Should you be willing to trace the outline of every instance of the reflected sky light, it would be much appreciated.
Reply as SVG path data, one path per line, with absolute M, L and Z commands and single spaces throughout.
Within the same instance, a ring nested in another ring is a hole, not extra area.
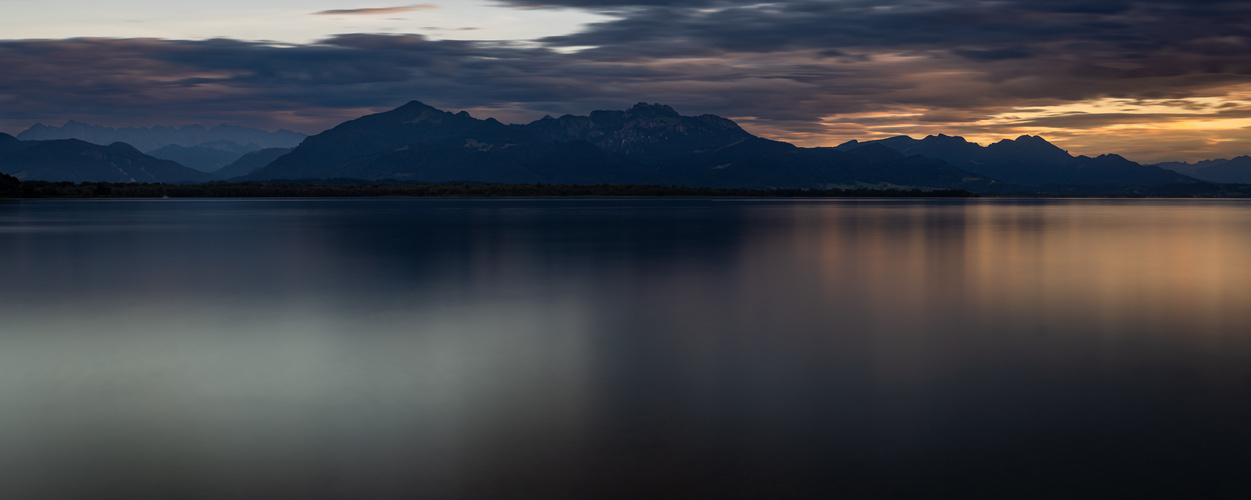
M 1117 491 L 1223 491 L 1244 468 L 1251 404 L 1245 396 L 1251 357 L 1250 205 L 1243 201 L 1076 200 L 370 199 L 366 200 L 91 200 L 0 203 L 0 261 L 10 263 L 0 295 L 0 491 L 14 497 L 132 496 L 154 492 L 174 498 L 210 491 L 234 498 L 263 490 L 283 496 L 484 498 L 523 490 L 548 497 L 640 498 L 661 490 L 688 497 L 755 498 L 783 487 L 824 497 L 852 488 L 898 498 L 931 494 L 1078 497 Z

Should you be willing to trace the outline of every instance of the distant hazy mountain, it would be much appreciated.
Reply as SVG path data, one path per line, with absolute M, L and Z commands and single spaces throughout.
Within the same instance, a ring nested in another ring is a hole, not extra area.
M 229 141 L 221 140 L 190 147 L 173 144 L 146 153 L 154 157 L 174 161 L 191 168 L 204 172 L 213 172 L 237 160 L 247 153 L 260 150 L 259 146 L 250 143 L 244 146 Z
M 964 139 L 940 134 L 919 140 L 904 136 L 865 142 L 851 141 L 837 147 L 841 150 L 848 150 L 878 143 L 907 155 L 919 155 L 942 160 L 962 169 L 1009 183 L 1036 186 L 1054 184 L 1077 185 L 1144 186 L 1199 182 L 1195 179 L 1157 167 L 1141 165 L 1114 154 L 1102 155 L 1094 158 L 1071 155 L 1040 137 L 1024 135 L 1014 140 L 1003 140 L 984 147 Z
M 248 176 L 254 179 L 291 178 L 342 178 L 496 182 L 501 183 L 648 184 L 653 183 L 722 187 L 774 187 L 893 186 L 897 187 L 978 188 L 993 181 L 933 159 L 911 158 L 892 152 L 887 159 L 829 149 L 809 149 L 755 137 L 730 120 L 710 115 L 687 118 L 667 106 L 642 103 L 624 111 L 596 111 L 587 116 L 546 117 L 530 124 L 507 126 L 492 119 L 478 120 L 465 113 L 444 112 L 415 101 L 394 110 L 353 120 L 304 141 L 299 147 Z
M 11 175 L 21 180 L 69 181 L 74 182 L 168 182 L 205 181 L 211 179 L 210 175 L 182 166 L 175 162 L 151 157 L 124 143 L 101 146 L 74 139 L 41 141 L 18 141 L 9 136 L 0 137 L 0 173 Z
M 60 127 L 37 124 L 18 134 L 17 140 L 32 140 L 77 139 L 96 144 L 107 145 L 116 142 L 124 142 L 144 151 L 153 151 L 169 145 L 191 147 L 216 141 L 227 141 L 237 144 L 255 144 L 257 148 L 294 147 L 307 135 L 283 129 L 273 132 L 224 124 L 209 128 L 199 125 L 190 125 L 176 128 L 163 126 L 114 128 L 88 124 L 71 120 Z
M 1221 160 L 1206 160 L 1195 163 L 1177 162 L 1166 162 L 1154 164 L 1156 166 L 1167 170 L 1171 170 L 1189 176 L 1194 177 L 1194 172 L 1199 169 L 1201 164 L 1205 164 L 1209 162 L 1224 162 L 1229 160 L 1219 159 Z
M 1183 162 L 1169 162 L 1156 164 L 1157 167 L 1175 171 L 1206 181 L 1222 183 L 1228 183 L 1251 184 L 1251 156 L 1244 155 L 1229 159 L 1204 160 L 1192 164 Z
M 228 179 L 245 176 L 262 167 L 266 166 L 279 157 L 292 151 L 292 148 L 269 148 L 247 153 L 232 163 L 211 173 L 219 179 Z

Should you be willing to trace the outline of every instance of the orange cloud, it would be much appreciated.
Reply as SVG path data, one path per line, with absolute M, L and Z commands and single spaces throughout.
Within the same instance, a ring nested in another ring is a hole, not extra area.
M 394 14 L 422 10 L 426 10 L 438 8 L 438 5 L 428 4 L 418 4 L 414 5 L 395 7 L 373 8 L 345 9 L 339 9 L 327 10 L 314 13 L 314 15 L 375 15 Z

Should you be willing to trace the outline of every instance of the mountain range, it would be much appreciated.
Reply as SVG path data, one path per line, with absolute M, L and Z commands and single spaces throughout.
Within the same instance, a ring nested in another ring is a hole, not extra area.
M 146 153 L 154 157 L 175 161 L 187 167 L 204 172 L 214 172 L 236 161 L 246 154 L 263 148 L 253 143 L 242 145 L 227 140 L 219 140 L 189 147 L 173 144 Z
M 107 145 L 117 142 L 124 142 L 144 152 L 151 152 L 170 145 L 193 147 L 217 141 L 227 141 L 241 145 L 255 144 L 256 149 L 267 148 L 287 148 L 297 146 L 307 135 L 283 129 L 272 132 L 258 129 L 223 124 L 207 128 L 198 124 L 179 127 L 156 126 L 152 127 L 131 127 L 113 128 L 71 120 L 59 127 L 35 124 L 15 137 L 22 141 L 41 140 L 76 139 L 99 145 Z
M 309 138 L 291 152 L 246 177 L 251 180 L 321 178 L 391 179 L 430 182 L 465 181 L 510 183 L 639 184 L 671 184 L 692 186 L 769 188 L 888 187 L 981 188 L 994 181 L 941 162 L 891 153 L 805 148 L 756 137 L 729 120 L 711 115 L 684 117 L 666 105 L 640 103 L 625 111 L 596 111 L 587 116 L 546 117 L 526 125 L 506 125 L 490 118 L 481 121 L 464 112 L 450 113 L 414 101 L 394 110 L 356 119 Z
M 754 136 L 730 120 L 713 115 L 685 116 L 666 105 L 641 103 L 625 110 L 595 111 L 586 116 L 546 117 L 527 124 L 506 125 L 492 118 L 478 119 L 465 112 L 451 113 L 414 101 L 395 109 L 351 120 L 301 141 L 295 148 L 262 148 L 259 142 L 240 143 L 223 139 L 188 146 L 167 145 L 147 155 L 125 145 L 93 146 L 80 141 L 21 141 L 11 136 L 0 137 L 0 171 L 26 179 L 89 181 L 127 179 L 143 182 L 192 182 L 208 180 L 358 179 L 375 181 L 591 184 L 656 184 L 704 187 L 785 188 L 897 188 L 964 189 L 977 192 L 1062 192 L 1063 185 L 1082 190 L 1143 186 L 1202 185 L 1201 181 L 1173 170 L 1136 163 L 1116 155 L 1074 156 L 1034 135 L 982 146 L 959 137 L 940 135 L 916 139 L 905 136 L 864 142 L 851 141 L 835 147 L 806 148 Z M 143 164 L 143 175 L 119 175 L 118 168 Z M 180 161 L 164 163 L 153 155 Z M 38 155 L 61 159 L 50 163 Z
M 1008 183 L 1029 186 L 1062 185 L 1148 186 L 1198 182 L 1190 177 L 1154 166 L 1141 165 L 1114 154 L 1107 154 L 1096 157 L 1075 156 L 1037 136 L 1023 135 L 1014 140 L 1005 139 L 984 147 L 961 138 L 939 134 L 919 140 L 904 136 L 866 142 L 850 141 L 836 148 L 842 150 L 853 150 L 876 143 L 907 155 L 919 155 L 944 161 L 959 168 Z
M 556 143 L 541 140 L 519 129 L 505 125 L 493 119 L 479 120 L 464 112 L 453 114 L 414 102 L 394 110 L 349 121 L 307 139 L 292 151 L 249 175 L 249 179 L 350 178 L 434 182 L 463 181 L 509 183 L 625 183 L 650 177 L 642 165 L 584 142 Z
M 1181 173 L 1199 179 L 1211 182 L 1224 183 L 1244 183 L 1251 184 L 1251 156 L 1244 155 L 1229 159 L 1217 159 L 1200 161 L 1195 163 L 1177 162 L 1168 162 L 1156 164 L 1156 166 Z
M 146 182 L 204 182 L 212 179 L 211 175 L 188 168 L 172 161 L 159 159 L 142 153 L 130 145 L 120 142 L 105 146 L 98 145 L 75 139 L 36 141 L 20 141 L 8 134 L 0 134 L 0 173 L 8 174 L 21 180 L 36 180 L 81 182 L 86 181 L 123 183 Z

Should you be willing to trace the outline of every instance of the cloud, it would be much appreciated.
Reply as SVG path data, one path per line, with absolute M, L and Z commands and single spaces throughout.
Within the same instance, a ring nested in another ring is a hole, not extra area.
M 396 7 L 374 8 L 342 9 L 325 10 L 314 13 L 314 15 L 380 15 L 393 14 L 439 8 L 435 5 L 429 4 L 419 4 L 413 5 Z
M 1251 9 L 1245 1 L 1080 1 L 786 0 L 773 2 L 710 0 L 673 6 L 671 2 L 558 0 L 544 5 L 602 11 L 614 17 L 573 34 L 524 43 L 433 40 L 417 35 L 342 34 L 312 44 L 282 45 L 231 40 L 88 39 L 0 41 L 0 126 L 20 129 L 38 120 L 91 119 L 117 125 L 222 121 L 316 132 L 347 118 L 417 99 L 452 110 L 468 109 L 508 121 L 626 107 L 638 101 L 669 103 L 687 114 L 712 113 L 739 119 L 749 131 L 807 145 L 832 145 L 847 139 L 942 132 L 984 139 L 1040 132 L 1079 153 L 1130 152 L 1160 156 L 1168 152 L 1135 144 L 1154 126 L 1224 119 L 1251 106 Z M 1236 153 L 1247 141 L 1229 140 L 1230 131 L 1208 134 L 1223 140 L 1204 146 L 1202 127 L 1170 132 L 1194 143 L 1181 150 Z M 1152 109 L 1085 109 L 1112 102 L 1153 101 Z

